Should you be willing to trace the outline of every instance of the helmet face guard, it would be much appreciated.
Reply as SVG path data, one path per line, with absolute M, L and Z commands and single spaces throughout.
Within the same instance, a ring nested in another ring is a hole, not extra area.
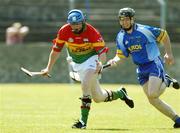
M 85 18 L 81 10 L 75 9 L 71 10 L 68 14 L 68 17 L 67 22 L 71 24 L 78 24 L 85 21 Z

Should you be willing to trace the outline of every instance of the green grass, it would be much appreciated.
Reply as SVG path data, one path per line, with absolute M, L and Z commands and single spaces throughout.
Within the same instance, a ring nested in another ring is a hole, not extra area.
M 83 133 L 81 132 L 90 133 L 151 133 L 149 132 L 158 133 L 179 133 L 180 129 L 172 129 L 173 122 L 171 120 L 160 113 L 149 104 L 140 86 L 132 85 L 124 85 L 127 89 L 130 96 L 134 98 L 135 104 L 135 108 L 133 109 L 128 108 L 123 102 L 119 100 L 108 103 L 93 103 L 90 114 L 87 129 L 83 130 L 71 129 L 71 126 L 75 119 L 79 118 L 80 108 L 80 100 L 77 99 L 81 96 L 81 90 L 78 84 L 20 84 L 0 84 L 0 133 Z M 163 99 L 173 106 L 176 111 L 180 113 L 180 92 L 171 88 L 166 90 L 165 94 L 161 97 Z M 120 85 L 102 85 L 102 87 L 107 88 L 116 88 Z

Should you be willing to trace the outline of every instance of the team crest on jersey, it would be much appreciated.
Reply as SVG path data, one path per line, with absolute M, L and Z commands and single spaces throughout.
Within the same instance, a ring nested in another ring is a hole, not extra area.
M 74 42 L 73 38 L 69 38 L 68 41 L 68 42 L 72 42 L 70 43 Z
M 85 43 L 90 41 L 87 39 L 89 38 L 83 38 L 83 42 L 85 42 Z

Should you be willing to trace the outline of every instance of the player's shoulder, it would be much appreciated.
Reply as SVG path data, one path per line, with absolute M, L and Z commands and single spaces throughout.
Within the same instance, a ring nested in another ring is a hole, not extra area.
M 156 27 L 148 25 L 141 24 L 137 23 L 136 25 L 136 29 L 149 29 L 156 28 Z
M 88 28 L 95 29 L 95 27 L 90 24 L 86 22 L 87 29 Z
M 121 28 L 117 35 L 116 39 L 119 39 L 124 37 L 125 33 L 126 32 L 122 29 Z
M 71 30 L 70 24 L 66 23 L 68 24 L 64 24 L 59 30 L 59 32 L 62 31 L 60 32 L 65 31 Z
M 95 27 L 88 23 L 86 23 L 87 30 L 94 32 L 98 32 L 99 34 L 99 32 Z

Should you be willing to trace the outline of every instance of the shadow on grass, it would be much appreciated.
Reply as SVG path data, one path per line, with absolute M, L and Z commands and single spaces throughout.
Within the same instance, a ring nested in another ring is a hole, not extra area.
M 161 128 L 146 128 L 138 129 L 140 128 L 134 129 L 130 129 L 116 128 L 99 128 L 85 129 L 88 130 L 94 130 L 107 131 L 129 131 L 134 130 L 132 131 L 143 130 L 174 130 L 174 128 L 163 128 L 159 127 Z
M 128 129 L 116 128 L 93 128 L 91 129 L 85 129 L 88 130 L 99 130 L 104 131 L 102 130 L 107 131 L 128 131 L 132 129 Z

